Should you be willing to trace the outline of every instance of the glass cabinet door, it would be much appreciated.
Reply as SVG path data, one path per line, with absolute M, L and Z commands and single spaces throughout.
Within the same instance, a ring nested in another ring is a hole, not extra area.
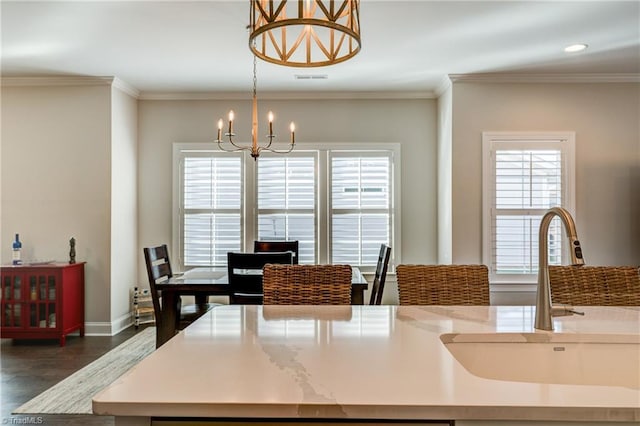
M 1 307 L 2 311 L 1 322 L 1 327 L 50 328 L 56 328 L 58 323 L 56 307 L 58 286 L 56 274 L 47 273 L 27 274 L 19 273 L 4 273 L 1 279 Z
M 2 327 L 22 327 L 23 280 L 21 274 L 7 274 L 2 276 L 2 300 L 1 304 L 2 312 Z
M 57 324 L 56 302 L 57 294 L 56 276 L 47 274 L 29 275 L 29 300 L 28 304 L 29 314 L 29 322 L 28 326 L 31 328 L 56 328 Z

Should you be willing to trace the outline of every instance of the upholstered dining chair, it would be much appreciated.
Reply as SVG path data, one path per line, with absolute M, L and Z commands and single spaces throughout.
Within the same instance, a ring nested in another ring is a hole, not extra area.
M 397 265 L 396 270 L 400 305 L 490 305 L 488 269 L 485 265 Z
M 291 252 L 261 252 L 257 253 L 235 252 L 228 252 L 227 256 L 228 276 L 230 290 L 229 300 L 230 304 L 263 304 L 263 268 L 267 263 L 278 264 L 286 264 L 291 265 L 293 257 Z
M 548 268 L 552 302 L 577 306 L 640 306 L 640 275 L 639 268 L 635 266 L 563 266 L 550 265 Z
M 352 271 L 350 265 L 284 265 L 268 264 L 264 266 L 263 288 L 265 305 L 351 305 L 351 291 Z
M 293 264 L 299 264 L 299 241 L 297 240 L 278 241 L 254 240 L 254 252 L 285 252 L 289 251 L 293 253 Z
M 156 324 L 156 333 L 157 341 L 159 341 L 159 333 L 162 327 L 162 292 L 156 289 L 156 283 L 173 277 L 173 275 L 167 244 L 163 245 L 143 248 L 144 255 L 150 290 L 154 311 L 154 316 Z M 181 300 L 179 300 L 179 309 L 180 315 L 176 317 L 175 329 L 179 330 L 183 329 L 218 304 L 210 303 L 183 305 Z
M 380 250 L 373 282 L 371 292 L 369 304 L 372 305 L 380 305 L 382 300 L 390 256 L 391 251 L 391 247 L 385 244 L 382 244 Z

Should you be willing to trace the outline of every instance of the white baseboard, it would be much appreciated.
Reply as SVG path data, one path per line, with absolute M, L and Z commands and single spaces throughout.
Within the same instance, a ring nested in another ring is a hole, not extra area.
M 85 336 L 112 336 L 133 325 L 133 312 L 125 314 L 111 322 L 85 322 Z

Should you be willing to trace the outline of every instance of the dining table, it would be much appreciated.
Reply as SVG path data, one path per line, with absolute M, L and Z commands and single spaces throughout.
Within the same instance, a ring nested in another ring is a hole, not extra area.
M 171 338 L 177 333 L 176 325 L 179 312 L 179 301 L 181 296 L 194 296 L 196 304 L 205 305 L 209 296 L 230 296 L 230 289 L 227 270 L 213 267 L 197 267 L 188 270 L 183 273 L 177 273 L 169 279 L 155 283 L 156 290 L 160 291 L 163 298 L 160 324 L 157 324 L 157 336 L 156 347 L 159 347 Z M 364 305 L 364 292 L 368 287 L 368 283 L 358 267 L 352 267 L 351 305 Z M 254 273 L 253 269 L 247 273 Z

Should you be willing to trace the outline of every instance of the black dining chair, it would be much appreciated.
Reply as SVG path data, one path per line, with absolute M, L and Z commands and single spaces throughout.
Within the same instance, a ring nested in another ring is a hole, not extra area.
M 280 240 L 276 241 L 258 240 L 254 240 L 254 252 L 287 252 L 289 251 L 293 253 L 293 264 L 299 264 L 299 240 L 286 240 L 288 241 Z
M 171 278 L 173 274 L 167 246 L 168 245 L 164 244 L 159 246 L 143 248 L 146 267 L 152 299 L 156 329 L 156 342 L 160 341 L 160 332 L 162 328 L 162 292 L 156 289 L 157 282 Z M 211 309 L 218 305 L 210 303 L 191 304 L 183 305 L 179 298 L 179 315 L 176 316 L 176 322 L 174 329 L 179 330 L 183 329 Z
M 293 260 L 292 252 L 261 252 L 255 253 L 233 252 L 228 252 L 227 254 L 229 289 L 229 304 L 263 304 L 263 266 L 269 263 L 274 264 L 292 264 Z
M 388 267 L 388 264 L 390 259 L 391 247 L 385 244 L 381 244 L 374 279 L 372 286 L 369 304 L 372 305 L 380 305 L 382 300 Z

